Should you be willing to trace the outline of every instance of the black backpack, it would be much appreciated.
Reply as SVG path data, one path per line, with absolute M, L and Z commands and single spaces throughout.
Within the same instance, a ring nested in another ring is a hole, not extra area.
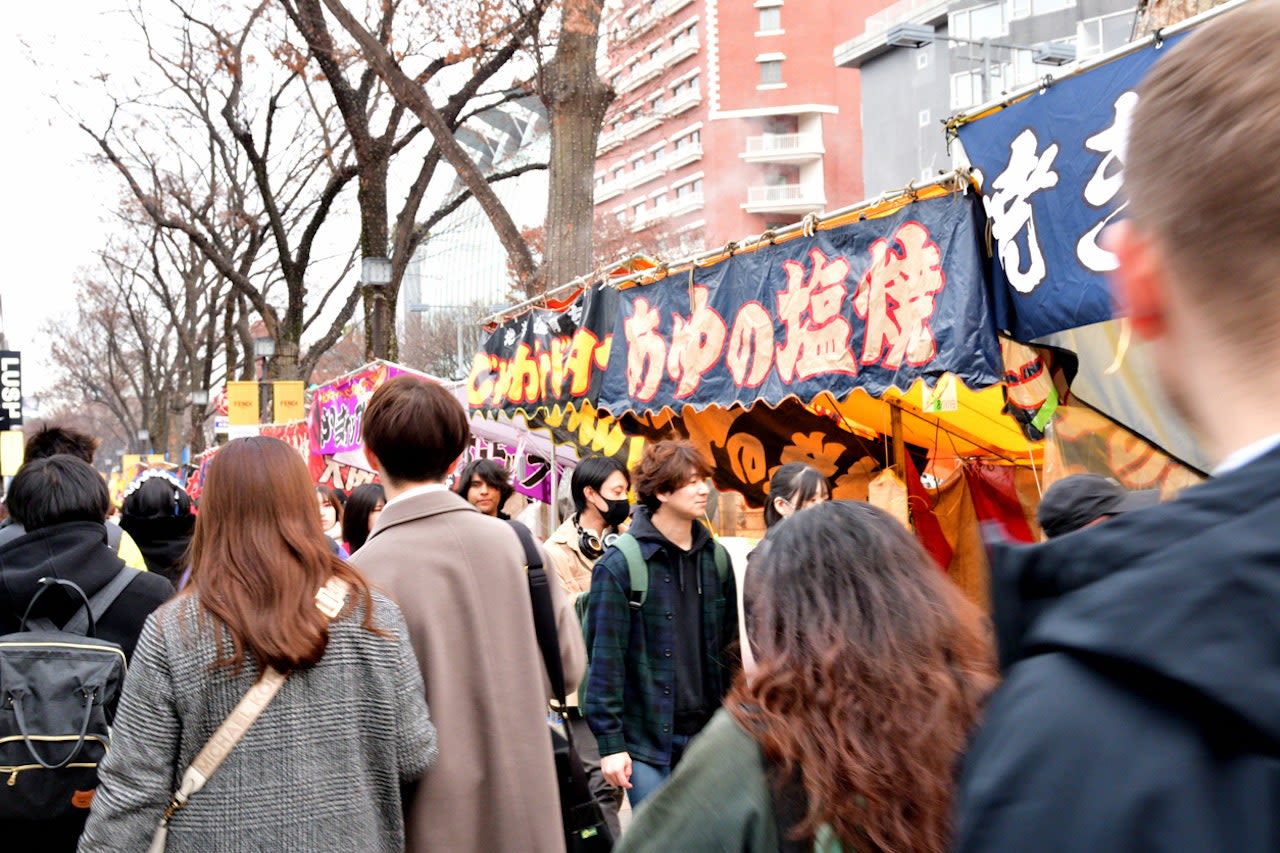
M 119 644 L 95 638 L 97 622 L 132 579 L 136 571 L 125 567 L 90 600 L 75 582 L 45 577 L 25 611 L 18 631 L 0 638 L 0 821 L 54 820 L 71 815 L 86 816 L 97 784 L 97 767 L 109 747 L 109 729 L 126 671 L 126 657 Z M 85 603 L 61 630 L 48 619 L 29 619 L 33 606 L 53 586 L 67 587 Z

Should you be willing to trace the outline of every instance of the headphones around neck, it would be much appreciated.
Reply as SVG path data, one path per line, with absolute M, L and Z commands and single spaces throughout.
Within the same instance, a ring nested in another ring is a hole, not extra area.
M 575 514 L 574 519 L 575 526 L 579 534 L 578 548 L 584 556 L 593 561 L 599 558 L 609 546 L 615 542 L 619 534 L 615 532 L 610 532 L 601 537 L 583 528 L 580 523 L 579 516 Z

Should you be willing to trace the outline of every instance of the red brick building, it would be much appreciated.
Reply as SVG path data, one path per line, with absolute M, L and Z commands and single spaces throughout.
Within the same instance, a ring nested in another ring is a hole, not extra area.
M 642 250 L 660 252 L 711 247 L 801 219 L 806 213 L 837 208 L 861 200 L 863 188 L 858 73 L 836 67 L 832 54 L 839 38 L 861 25 L 864 18 L 887 3 L 882 0 L 626 0 L 607 9 L 600 29 L 608 60 L 601 74 L 619 95 L 605 119 L 597 155 L 595 198 L 598 222 L 613 218 Z

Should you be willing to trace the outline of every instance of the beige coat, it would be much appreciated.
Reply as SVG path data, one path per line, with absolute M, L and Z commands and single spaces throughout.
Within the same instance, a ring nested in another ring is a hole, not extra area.
M 351 560 L 400 604 L 423 676 L 427 702 L 438 733 L 439 760 L 420 782 L 405 818 L 409 853 L 467 853 L 471 851 L 521 851 L 525 853 L 557 853 L 565 849 L 546 715 L 547 692 L 544 668 L 537 645 L 520 541 L 507 523 L 483 515 L 450 491 L 433 491 L 388 504 L 365 546 Z M 554 582 L 551 589 L 568 689 L 575 688 L 585 668 L 585 651 L 572 606 Z
M 560 526 L 544 543 L 545 550 L 552 560 L 561 588 L 568 596 L 571 602 L 581 593 L 589 591 L 594 561 L 587 558 L 581 551 L 579 545 L 580 535 L 575 522 L 576 516 L 570 516 Z

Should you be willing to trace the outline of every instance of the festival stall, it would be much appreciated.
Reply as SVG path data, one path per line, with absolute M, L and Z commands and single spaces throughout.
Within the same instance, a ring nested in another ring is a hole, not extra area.
M 460 394 L 460 385 L 395 364 L 378 360 L 313 388 L 307 429 L 310 469 L 317 484 L 347 490 L 363 483 L 375 481 L 376 475 L 364 455 L 361 427 L 364 410 L 374 391 L 388 380 L 401 375 L 411 375 L 441 384 Z M 471 443 L 463 457 L 461 465 L 476 458 L 491 458 L 502 463 L 512 473 L 512 484 L 518 494 L 543 503 L 552 503 L 556 485 L 576 463 L 577 456 L 569 446 L 554 447 L 549 437 L 536 434 L 521 422 L 489 420 L 473 417 L 471 423 Z
M 905 522 L 909 500 L 915 529 L 942 565 L 980 597 L 978 518 L 995 517 L 1031 539 L 1035 476 L 1043 452 L 1004 411 L 1003 366 L 988 291 L 980 203 L 961 175 L 949 175 L 916 190 L 879 199 L 702 257 L 583 288 L 560 309 L 522 306 L 496 326 L 474 360 L 467 387 L 468 404 L 477 412 L 535 419 L 585 409 L 617 418 L 625 430 L 651 437 L 687 435 L 715 462 L 715 484 L 760 505 L 771 473 L 789 460 L 810 462 L 830 476 L 837 496 L 897 505 Z M 920 481 L 925 472 L 948 484 L 929 492 Z
M 1048 78 L 948 121 L 948 132 L 962 144 L 988 212 L 997 263 L 993 269 L 995 323 L 1008 337 L 1035 347 L 1026 364 L 1048 375 L 1065 368 L 1073 376 L 1050 420 L 1049 470 L 1089 470 L 1114 475 L 1129 488 L 1176 488 L 1198 479 L 1210 464 L 1181 419 L 1154 389 L 1159 387 L 1151 354 L 1133 339 L 1125 319 L 1115 317 L 1105 277 L 1118 263 L 1100 239 L 1106 225 L 1124 216 L 1123 169 L 1128 126 L 1139 97 L 1136 88 L 1148 69 L 1193 27 L 1240 4 L 1230 2 L 1069 71 L 1059 79 Z

